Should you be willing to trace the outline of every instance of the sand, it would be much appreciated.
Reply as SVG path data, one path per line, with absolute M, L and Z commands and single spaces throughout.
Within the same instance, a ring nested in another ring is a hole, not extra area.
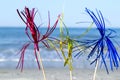
M 22 71 L 21 73 L 20 70 L 12 69 L 0 69 L 0 80 L 43 80 L 43 78 L 41 70 L 40 71 L 37 69 L 24 69 L 23 73 Z M 68 69 L 60 68 L 48 68 L 46 69 L 45 69 L 47 80 L 69 80 L 69 71 Z M 91 69 L 74 69 L 73 72 L 73 80 L 92 80 L 93 72 L 93 70 Z M 115 70 L 114 72 L 110 72 L 110 74 L 108 75 L 105 70 L 100 70 L 100 68 L 97 72 L 96 80 L 120 80 L 120 70 Z

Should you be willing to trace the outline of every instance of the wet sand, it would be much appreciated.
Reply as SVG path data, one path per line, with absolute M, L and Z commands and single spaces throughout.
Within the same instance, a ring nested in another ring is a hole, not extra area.
M 24 69 L 22 73 L 20 70 L 12 69 L 0 69 L 0 80 L 43 80 L 43 78 L 41 70 L 35 69 Z M 69 70 L 65 68 L 66 69 L 62 68 L 48 68 L 46 69 L 45 70 L 46 75 L 47 79 L 48 80 L 69 80 Z M 73 72 L 73 80 L 92 80 L 92 78 L 94 70 L 90 69 L 74 69 Z M 98 69 L 100 70 L 97 71 L 96 80 L 120 80 L 120 70 L 116 70 L 113 72 L 110 71 L 110 74 L 107 74 L 105 70 Z

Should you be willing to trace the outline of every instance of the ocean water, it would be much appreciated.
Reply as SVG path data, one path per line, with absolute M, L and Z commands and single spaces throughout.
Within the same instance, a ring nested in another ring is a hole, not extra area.
M 0 27 L 0 68 L 16 68 L 17 64 L 19 60 L 20 55 L 18 53 L 22 47 L 24 43 L 25 43 L 29 40 L 25 33 L 25 29 L 24 27 L 20 28 L 22 27 Z M 60 59 L 60 58 L 57 54 L 55 50 L 46 49 L 46 48 L 41 45 L 40 46 L 40 52 L 43 59 L 43 63 L 45 67 L 51 67 L 55 68 L 54 67 L 58 68 L 60 67 L 64 67 L 64 64 L 62 59 Z M 25 55 L 25 60 L 24 67 L 27 68 L 37 68 L 37 66 L 34 55 L 33 47 L 32 46 L 34 45 L 32 45 L 26 50 Z M 86 54 L 84 55 L 82 55 L 84 56 L 78 59 L 74 58 L 73 66 L 77 68 L 91 68 L 95 65 L 91 66 L 90 63 L 90 61 L 86 60 L 87 58 Z M 70 33 L 70 36 L 74 38 L 76 38 L 76 36 L 78 36 L 86 31 L 86 28 L 68 28 Z M 100 36 L 98 31 L 95 29 L 90 29 L 90 31 L 88 32 L 84 38 L 80 38 L 83 39 L 94 39 Z M 53 36 L 57 38 L 59 38 L 60 34 L 59 32 L 59 28 L 56 28 L 54 32 L 53 32 L 51 36 L 53 37 Z M 117 36 L 119 36 L 114 38 L 118 41 L 120 40 L 119 33 L 120 29 L 118 28 L 113 28 L 113 30 L 114 30 L 118 33 Z M 47 28 L 40 28 L 40 32 L 43 34 L 45 33 L 46 29 Z M 113 34 L 114 36 L 114 31 Z

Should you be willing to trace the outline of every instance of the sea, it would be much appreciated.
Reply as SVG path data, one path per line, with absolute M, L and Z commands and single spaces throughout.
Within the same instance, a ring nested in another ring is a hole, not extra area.
M 18 63 L 20 56 L 19 52 L 23 46 L 26 42 L 30 41 L 25 32 L 25 27 L 0 27 L 0 68 L 7 68 L 16 69 L 16 67 Z M 64 67 L 64 63 L 63 59 L 60 58 L 55 50 L 51 49 L 48 49 L 42 45 L 40 45 L 40 52 L 42 59 L 44 67 L 49 68 L 66 68 L 69 66 Z M 70 27 L 72 28 L 68 28 L 70 37 L 74 39 L 74 38 L 78 40 L 81 39 L 95 39 L 100 37 L 100 35 L 97 29 L 95 28 L 88 29 L 88 28 L 78 28 Z M 32 44 L 27 48 L 25 52 L 24 63 L 24 68 L 37 68 L 37 65 L 34 54 L 34 49 Z M 94 65 L 90 65 L 90 61 L 86 59 L 88 58 L 87 57 L 88 53 L 84 53 L 86 54 L 80 55 L 83 57 L 77 58 L 73 57 L 73 67 L 76 68 L 87 68 L 91 69 L 95 66 Z M 108 33 L 109 35 L 109 31 L 115 30 L 113 32 L 113 36 L 116 36 L 117 34 L 117 37 L 114 37 L 117 42 L 119 42 L 120 38 L 120 33 L 119 35 L 120 28 L 112 28 L 112 30 L 110 29 L 108 29 Z M 51 35 L 51 37 L 54 37 L 59 39 L 60 33 L 60 29 L 58 28 L 57 27 Z M 39 30 L 41 34 L 45 34 L 47 28 L 43 27 L 41 28 L 39 28 Z M 77 36 L 81 36 L 79 35 L 83 34 L 82 38 L 77 37 Z M 64 28 L 63 32 L 66 33 L 65 29 Z M 73 56 L 75 54 L 74 52 Z

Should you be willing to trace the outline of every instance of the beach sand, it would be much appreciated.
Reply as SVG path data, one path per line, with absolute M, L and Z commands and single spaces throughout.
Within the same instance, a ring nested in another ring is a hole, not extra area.
M 18 70 L 14 69 L 0 69 L 0 80 L 43 80 L 43 78 L 41 70 L 35 69 L 24 69 L 22 73 L 21 71 L 17 69 Z M 47 68 L 45 69 L 47 80 L 69 80 L 69 70 L 66 68 Z M 73 72 L 73 80 L 92 80 L 93 72 L 95 70 L 89 69 L 74 69 Z M 115 70 L 114 72 L 110 72 L 110 74 L 107 74 L 105 70 L 103 70 L 99 69 L 97 72 L 96 80 L 120 80 L 120 70 Z

